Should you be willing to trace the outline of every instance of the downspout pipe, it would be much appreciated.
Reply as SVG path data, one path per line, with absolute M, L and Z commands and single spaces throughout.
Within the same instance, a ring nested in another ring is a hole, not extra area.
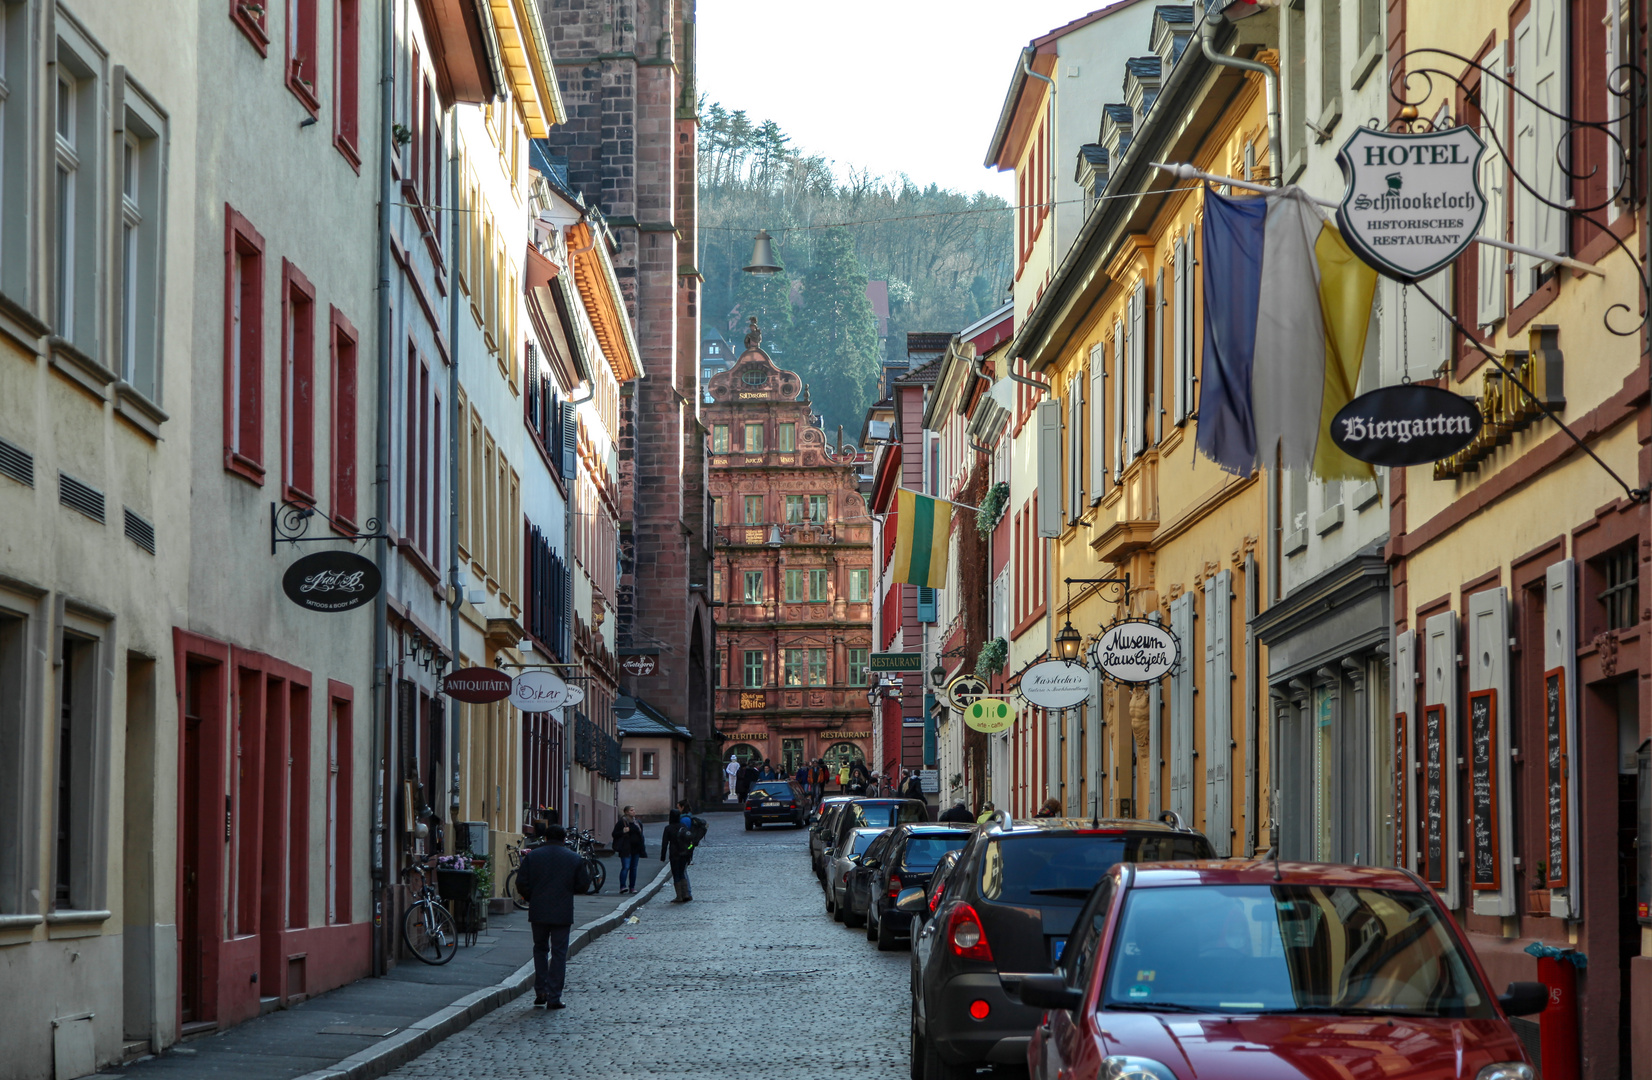
M 1264 76 L 1269 134 L 1269 150 L 1272 176 L 1275 186 L 1282 185 L 1285 164 L 1282 157 L 1281 134 L 1282 124 L 1279 97 L 1278 75 L 1271 67 L 1257 61 L 1230 56 L 1216 50 L 1215 41 L 1219 28 L 1226 21 L 1220 14 L 1212 14 L 1201 23 L 1200 30 L 1201 49 L 1210 63 L 1259 73 Z
M 460 510 L 457 485 L 460 467 L 461 417 L 458 405 L 460 383 L 459 370 L 461 300 L 456 283 L 449 282 L 449 310 L 448 447 L 449 503 L 448 556 L 452 592 L 449 617 L 450 651 L 453 667 L 457 670 L 460 660 L 461 610 L 465 598 L 464 580 L 458 552 L 458 538 Z M 453 734 L 458 726 L 450 715 L 446 735 L 449 794 L 448 820 L 456 820 L 460 799 L 459 771 L 460 751 Z M 457 107 L 449 109 L 450 121 L 446 129 L 455 135 L 450 150 L 451 192 L 463 192 L 457 133 Z M 456 256 L 460 249 L 460 221 L 465 212 L 457 208 L 450 211 L 450 256 Z M 458 701 L 449 701 L 449 708 L 458 709 Z
M 375 441 L 374 503 L 381 533 L 388 523 L 390 506 L 391 344 L 390 278 L 391 256 L 392 154 L 399 152 L 392 135 L 394 112 L 395 36 L 394 0 L 381 0 L 381 40 L 378 232 L 377 377 L 377 411 Z M 389 842 L 383 780 L 384 727 L 391 718 L 388 616 L 388 594 L 382 586 L 374 600 L 373 645 L 374 658 L 373 717 L 369 772 L 373 811 L 373 849 L 370 865 L 374 931 L 373 974 L 382 976 L 387 970 L 387 937 L 390 931 L 385 913 Z M 388 581 L 390 553 L 387 539 L 374 540 L 376 564 L 382 580 Z

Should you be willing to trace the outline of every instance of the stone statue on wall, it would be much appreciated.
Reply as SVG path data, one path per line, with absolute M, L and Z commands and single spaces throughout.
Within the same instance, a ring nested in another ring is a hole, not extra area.
M 1145 755 L 1149 747 L 1149 704 L 1147 687 L 1138 685 L 1131 688 L 1128 709 L 1130 725 L 1135 741 L 1142 755 Z
M 744 339 L 745 348 L 749 350 L 761 348 L 762 333 L 759 327 L 755 316 L 749 316 L 748 325 Z

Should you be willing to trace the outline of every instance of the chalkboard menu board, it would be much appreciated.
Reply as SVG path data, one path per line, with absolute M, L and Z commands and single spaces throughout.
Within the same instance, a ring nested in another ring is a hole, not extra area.
M 1395 713 L 1393 741 L 1393 865 L 1400 867 L 1406 867 L 1407 843 L 1407 794 L 1408 788 L 1407 757 L 1408 715 L 1404 712 Z
M 1469 693 L 1468 714 L 1472 889 L 1479 891 L 1497 891 L 1500 887 L 1498 852 L 1498 792 L 1495 772 L 1497 735 L 1497 697 L 1494 688 Z
M 1424 775 L 1422 808 L 1424 837 L 1423 846 L 1424 876 L 1427 881 L 1438 888 L 1445 888 L 1444 843 L 1445 815 L 1443 766 L 1445 723 L 1445 707 L 1441 705 L 1425 706 L 1424 733 Z
M 1548 842 L 1548 865 L 1546 886 L 1553 888 L 1565 888 L 1568 883 L 1567 849 L 1566 842 L 1568 808 L 1568 759 L 1566 742 L 1565 669 L 1557 667 L 1546 672 L 1544 702 L 1545 710 L 1546 818 Z

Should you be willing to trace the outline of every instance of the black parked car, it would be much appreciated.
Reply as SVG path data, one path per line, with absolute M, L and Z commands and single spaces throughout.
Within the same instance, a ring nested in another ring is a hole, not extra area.
M 908 823 L 922 823 L 928 820 L 928 804 L 918 800 L 895 798 L 853 798 L 843 804 L 829 835 L 828 848 L 835 848 L 851 830 L 867 828 L 885 829 Z
M 759 781 L 749 791 L 744 808 L 745 826 L 748 831 L 765 824 L 778 822 L 789 824 L 796 828 L 803 828 L 807 822 L 807 813 L 803 796 L 789 780 Z
M 866 919 L 866 937 L 877 943 L 879 951 L 888 951 L 909 936 L 915 914 L 896 910 L 893 902 L 900 892 L 910 888 L 927 889 L 931 876 L 943 855 L 963 849 L 969 837 L 972 826 L 950 823 L 901 826 L 891 831 L 881 851 L 876 843 L 865 855 L 851 878 L 849 905 L 851 912 Z
M 824 883 L 825 877 L 824 864 L 828 854 L 835 845 L 837 834 L 836 825 L 845 805 L 852 800 L 844 795 L 826 798 L 817 813 L 817 818 L 810 830 L 809 841 L 809 854 L 812 868 L 819 879 Z
M 948 877 L 931 917 L 913 937 L 911 1047 L 913 1075 L 929 1080 L 964 1080 L 981 1065 L 1025 1063 L 1029 1041 L 1043 1010 L 1022 1004 L 1005 990 L 1004 981 L 1018 987 L 1020 975 L 1051 972 L 1061 955 L 1076 915 L 1106 871 L 1117 862 L 1211 859 L 1215 853 L 1202 833 L 1146 821 L 1049 818 L 1014 822 L 1001 818 L 975 830 Z M 928 904 L 921 889 L 902 891 L 896 906 L 911 914 Z

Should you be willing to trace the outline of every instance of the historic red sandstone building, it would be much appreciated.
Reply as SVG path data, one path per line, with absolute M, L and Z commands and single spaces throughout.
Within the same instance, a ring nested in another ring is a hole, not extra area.
M 868 699 L 872 592 L 871 524 L 857 486 L 860 457 L 832 445 L 817 424 L 799 375 L 782 370 L 751 340 L 731 368 L 710 378 L 702 417 L 711 435 L 710 489 L 715 533 L 713 591 L 718 602 L 716 726 L 726 740 L 722 753 L 772 761 L 792 772 L 804 761 L 820 757 L 835 767 L 857 757 L 871 764 L 872 730 Z

